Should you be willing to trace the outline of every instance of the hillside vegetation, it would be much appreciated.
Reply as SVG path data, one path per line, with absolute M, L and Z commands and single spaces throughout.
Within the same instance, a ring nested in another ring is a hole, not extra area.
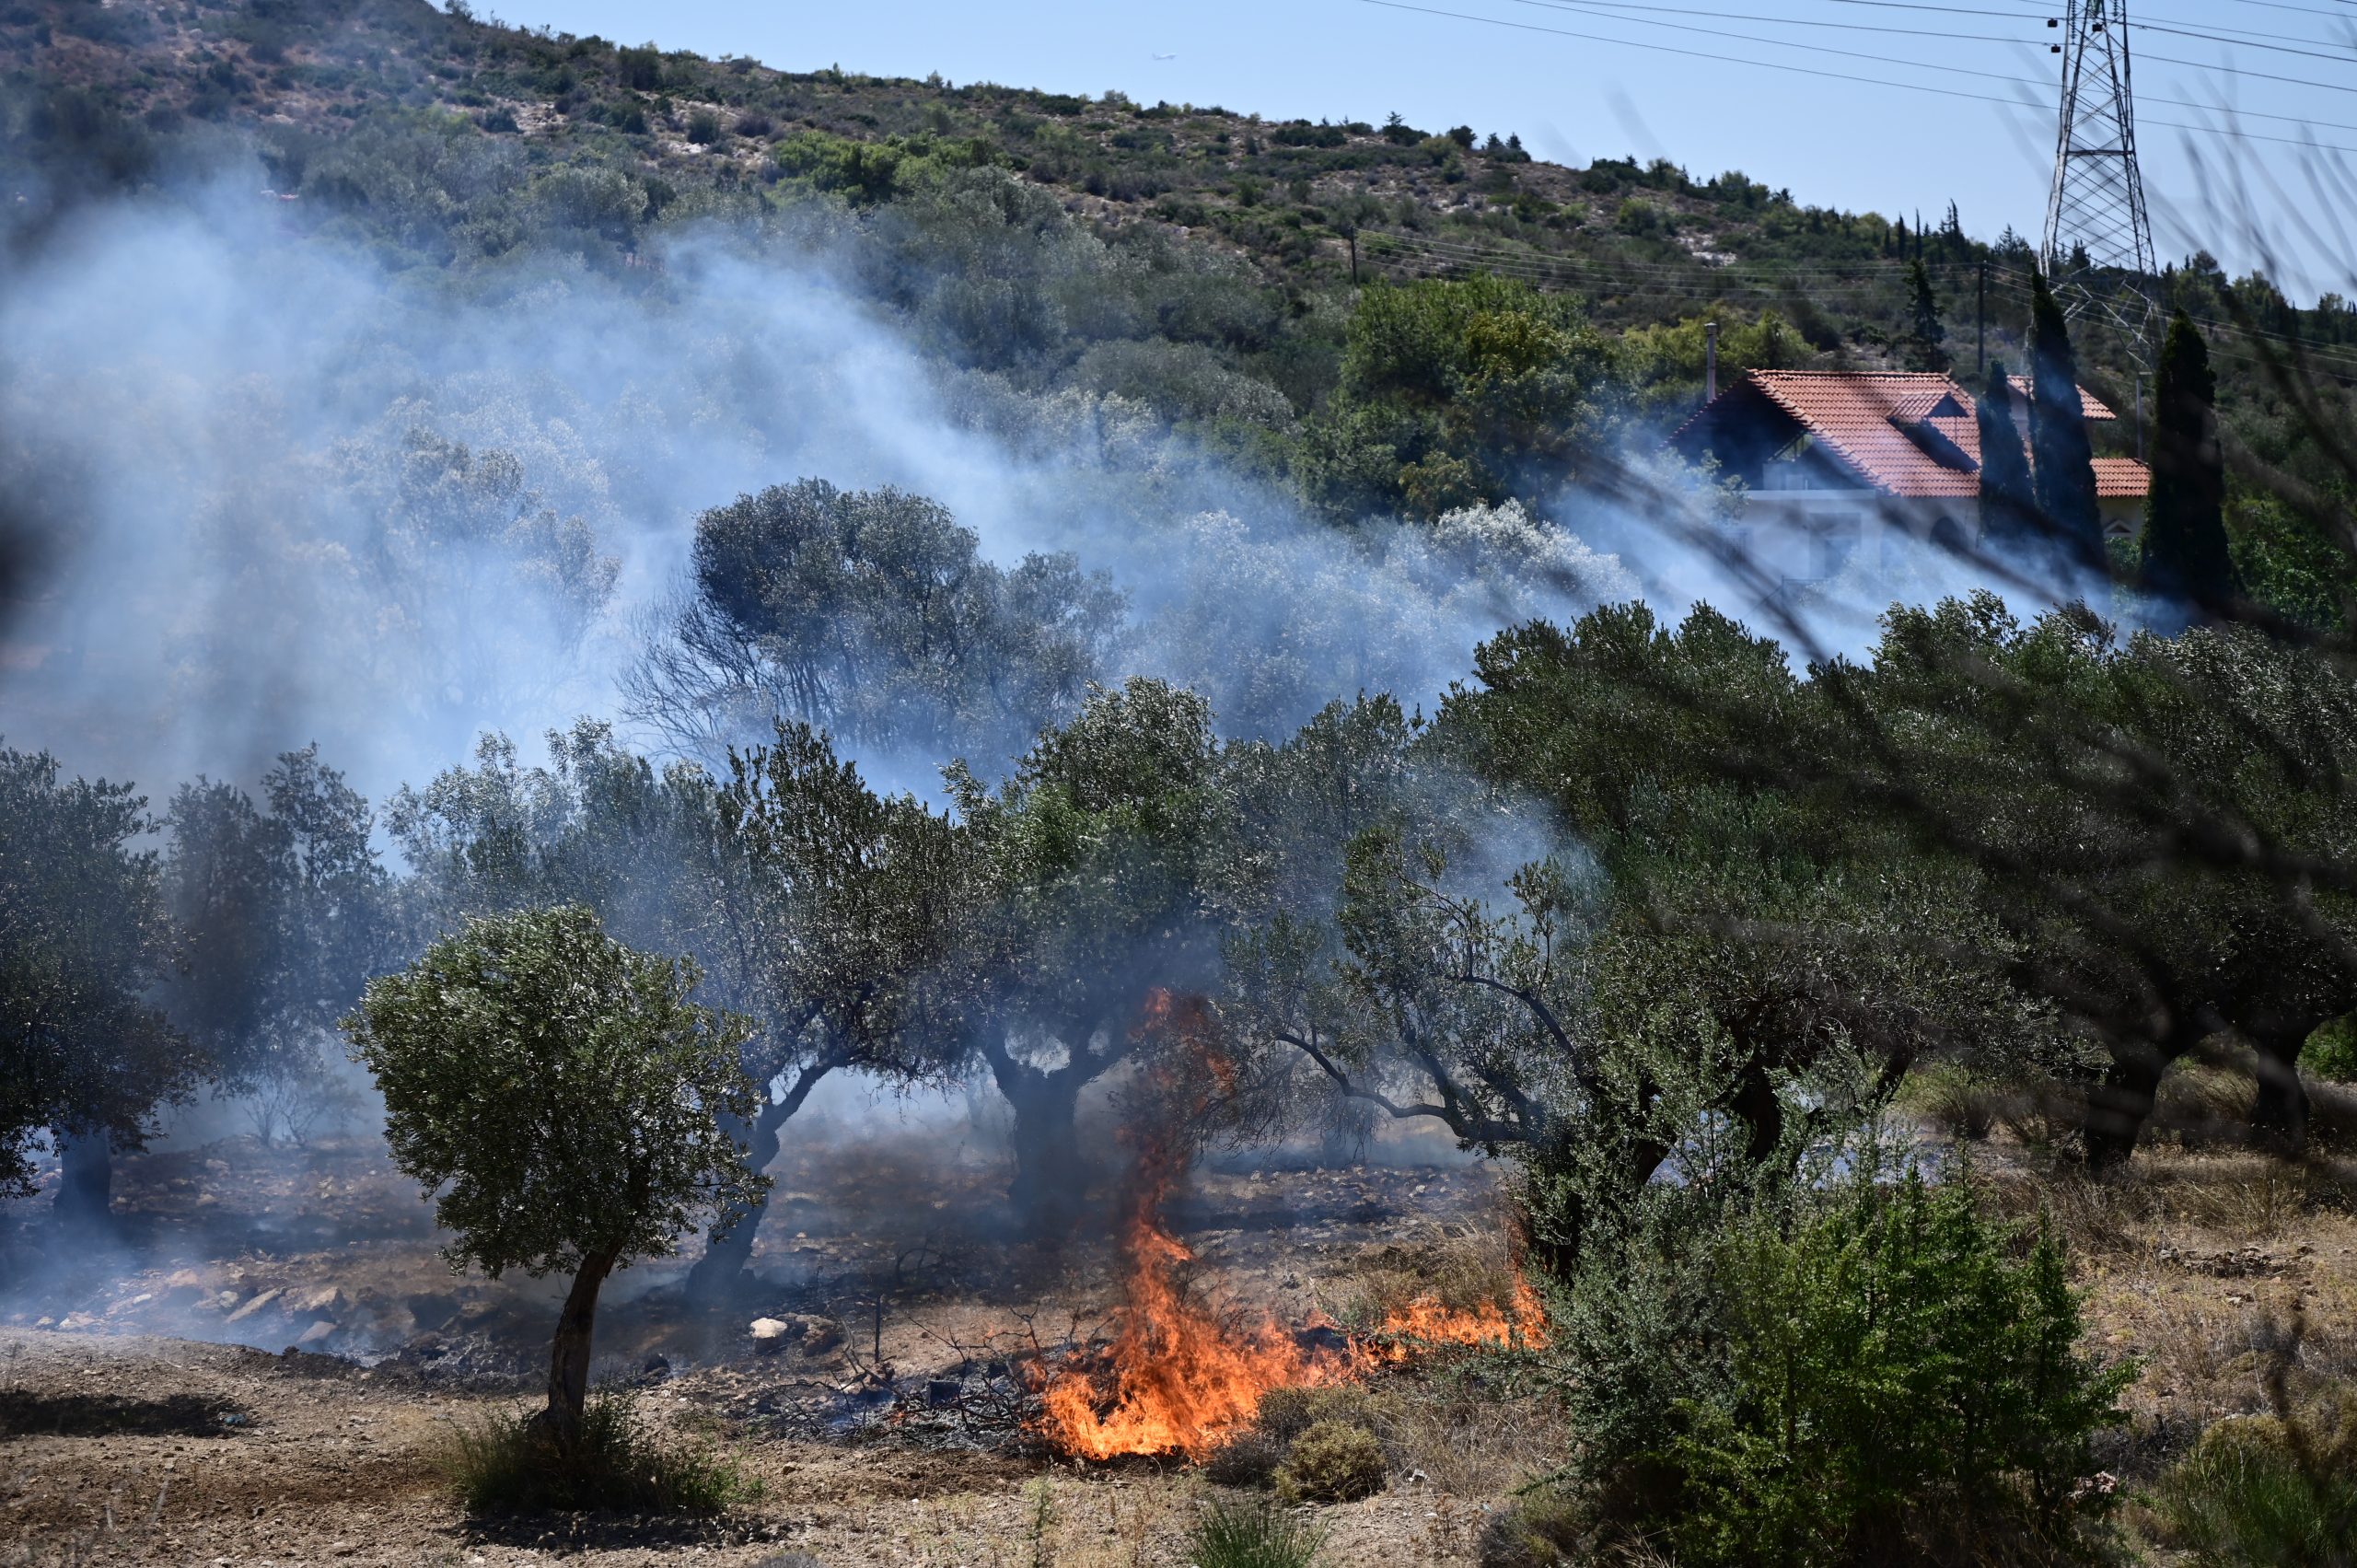
M 726 225 L 778 245 L 827 245 L 940 361 L 1039 391 L 1065 388 L 1129 398 L 1334 516 L 1422 515 L 1515 494 L 1538 503 L 1621 437 L 1654 438 L 1700 397 L 1704 319 L 1723 322 L 1726 366 L 1974 367 L 1985 266 L 1987 352 L 2021 365 L 2029 249 L 2017 235 L 1973 238 L 1938 191 L 1922 193 L 1938 219 L 1829 210 L 1735 170 L 1702 180 L 1669 162 L 1601 159 L 1579 170 L 1534 159 L 1509 126 L 1413 127 L 1378 109 L 1352 122 L 1271 122 L 1232 109 L 772 66 L 490 23 L 412 0 L 202 0 L 161 5 L 12 0 L 0 13 L 0 184 L 19 245 L 91 196 L 257 156 L 267 174 L 254 218 L 372 253 L 395 267 L 443 269 L 455 285 L 566 257 L 658 289 L 663 239 L 698 223 Z M 2297 309 L 2263 275 L 2231 279 L 2201 254 L 2167 275 L 2167 303 L 2215 323 L 2221 408 L 2239 476 L 2231 522 L 2245 580 L 2278 610 L 2330 620 L 2332 554 L 2272 490 L 2340 493 L 2340 479 L 2304 432 L 2351 424 L 2346 377 L 2284 373 L 2282 335 L 2327 345 L 2357 343 L 2357 317 L 2337 296 Z M 1368 320 L 1367 284 L 1490 273 L 1490 295 L 1390 305 L 1386 320 Z M 2079 357 L 2091 385 L 2127 413 L 2136 375 L 2123 343 L 2089 327 Z M 1475 318 L 1512 319 L 1515 331 L 1468 338 Z M 2105 439 L 2131 451 L 2134 422 L 2124 417 Z

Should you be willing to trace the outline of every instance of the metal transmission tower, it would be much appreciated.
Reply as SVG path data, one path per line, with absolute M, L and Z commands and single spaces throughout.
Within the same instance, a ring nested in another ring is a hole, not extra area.
M 2157 309 L 2152 290 L 2157 267 L 2137 156 L 2131 85 L 2131 55 L 2126 0 L 2068 0 L 2058 50 L 2063 61 L 2058 146 L 2041 252 L 2046 274 L 2069 317 L 2099 316 L 2124 332 L 2142 359 L 2148 359 Z

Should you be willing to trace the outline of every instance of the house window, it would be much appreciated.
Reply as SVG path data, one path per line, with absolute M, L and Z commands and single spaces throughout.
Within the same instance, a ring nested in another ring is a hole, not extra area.
M 1812 578 L 1822 580 L 1838 575 L 1859 546 L 1863 520 L 1857 513 L 1836 513 L 1813 517 L 1809 526 Z

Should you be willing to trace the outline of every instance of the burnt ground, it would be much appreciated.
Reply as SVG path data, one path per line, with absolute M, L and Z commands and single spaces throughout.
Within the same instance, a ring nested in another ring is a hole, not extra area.
M 483 1527 L 465 1521 L 442 1490 L 435 1460 L 459 1425 L 530 1401 L 554 1307 L 552 1283 L 452 1275 L 438 1257 L 426 1209 L 370 1138 L 269 1150 L 239 1137 L 123 1161 L 114 1244 L 56 1235 L 39 1199 L 0 1212 L 0 1563 L 498 1564 L 546 1562 L 761 1563 L 791 1550 L 826 1564 L 1179 1565 L 1184 1530 L 1209 1488 L 1199 1470 L 1167 1460 L 1089 1468 L 1054 1458 L 1028 1431 L 1024 1357 L 1093 1339 L 1120 1302 L 1109 1237 L 1087 1232 L 1048 1246 L 1025 1240 L 1003 1204 L 1004 1163 L 953 1125 L 828 1130 L 814 1121 L 776 1168 L 777 1198 L 755 1246 L 754 1284 L 723 1312 L 699 1318 L 680 1304 L 678 1263 L 639 1267 L 618 1279 L 600 1323 L 600 1376 L 633 1385 L 651 1421 L 727 1446 L 766 1487 L 761 1500 L 715 1522 L 656 1525 L 564 1517 Z M 2131 1494 L 2218 1415 L 2264 1408 L 2268 1361 L 2296 1308 L 2308 1376 L 2357 1378 L 2357 1164 L 2337 1158 L 2290 1168 L 2235 1151 L 2151 1149 L 2126 1182 L 2086 1184 L 1991 1154 L 1984 1175 L 2000 1204 L 2050 1214 L 2071 1238 L 2096 1350 L 2139 1360 L 2127 1428 L 2104 1456 Z M 1195 1288 L 1245 1316 L 1360 1320 L 1413 1281 L 1475 1275 L 1503 1256 L 1498 1174 L 1439 1146 L 1387 1145 L 1373 1160 L 1328 1167 L 1247 1156 L 1193 1175 L 1165 1214 L 1199 1260 Z M 1438 1362 L 1392 1375 L 1386 1493 L 1325 1511 L 1329 1564 L 1469 1563 L 1484 1513 L 1562 1457 L 1569 1435 L 1535 1395 L 1510 1399 Z M 759 1315 L 793 1322 L 780 1354 L 755 1354 L 748 1326 Z
M 565 1518 L 481 1528 L 465 1521 L 442 1492 L 435 1458 L 458 1426 L 532 1400 L 557 1296 L 556 1282 L 453 1275 L 438 1256 L 429 1212 L 370 1136 L 267 1150 L 243 1136 L 121 1160 L 113 1238 L 60 1235 L 41 1197 L 0 1211 L 0 1562 L 496 1563 L 542 1561 L 757 1562 L 791 1548 L 826 1563 L 1171 1563 L 1206 1484 L 1175 1460 L 1082 1468 L 1051 1455 L 1026 1425 L 1036 1408 L 1024 1365 L 1099 1338 L 1121 1300 L 1110 1237 L 1096 1228 L 1049 1244 L 1027 1238 L 1004 1203 L 1004 1161 L 952 1126 L 828 1127 L 816 1120 L 782 1159 L 747 1289 L 722 1312 L 697 1316 L 681 1300 L 679 1261 L 640 1266 L 610 1285 L 599 1326 L 599 1377 L 633 1387 L 650 1420 L 729 1446 L 766 1487 L 762 1500 L 719 1522 L 657 1526 Z M 1334 1167 L 1247 1155 L 1196 1172 L 1166 1207 L 1166 1222 L 1197 1256 L 1192 1288 L 1243 1318 L 1362 1320 L 1429 1256 L 1444 1271 L 1501 1259 L 1504 1213 L 1498 1175 L 1441 1144 L 1391 1144 Z M 1332 1514 L 1331 1562 L 1467 1562 L 1484 1508 L 1551 1459 L 1552 1425 L 1459 1391 L 1424 1400 L 1399 1429 L 1391 1489 Z M 795 1326 L 781 1353 L 756 1353 L 749 1325 L 767 1315 Z

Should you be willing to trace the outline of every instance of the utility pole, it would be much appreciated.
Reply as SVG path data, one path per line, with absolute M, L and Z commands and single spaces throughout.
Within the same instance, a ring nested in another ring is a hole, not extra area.
M 1719 324 L 1713 320 L 1706 324 L 1705 406 L 1714 401 L 1717 395 L 1717 375 Z
M 2157 313 L 2152 290 L 2156 263 L 2134 137 L 2128 0 L 2066 0 L 2066 14 L 2047 23 L 2061 33 L 2050 51 L 2061 57 L 2061 90 L 2058 141 L 2040 259 L 2049 281 L 2069 319 L 2099 315 L 2129 338 L 2140 365 L 2151 365 Z

